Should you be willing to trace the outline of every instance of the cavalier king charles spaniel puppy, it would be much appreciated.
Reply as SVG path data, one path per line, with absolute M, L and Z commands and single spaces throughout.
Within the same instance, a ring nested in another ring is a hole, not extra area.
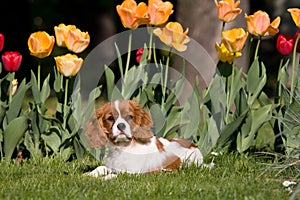
M 193 143 L 188 140 L 179 138 L 167 139 L 155 136 L 152 132 L 152 121 L 148 112 L 142 109 L 139 104 L 131 100 L 117 100 L 105 104 L 96 111 L 96 115 L 100 128 L 102 134 L 101 139 L 102 144 L 108 143 L 108 154 L 105 158 L 105 166 L 100 166 L 85 175 L 107 179 L 114 177 L 119 173 L 150 173 L 162 171 L 173 171 L 178 169 L 185 162 L 188 166 L 194 164 L 199 167 L 203 162 L 203 157 L 200 151 Z

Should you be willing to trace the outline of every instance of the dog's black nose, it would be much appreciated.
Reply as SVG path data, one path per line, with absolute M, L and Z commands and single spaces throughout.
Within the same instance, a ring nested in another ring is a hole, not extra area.
M 124 131 L 126 127 L 127 126 L 123 123 L 119 123 L 117 126 L 117 127 L 120 131 Z

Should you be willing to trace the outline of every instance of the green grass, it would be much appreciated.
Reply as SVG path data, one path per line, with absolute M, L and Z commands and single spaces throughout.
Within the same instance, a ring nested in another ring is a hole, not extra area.
M 94 169 L 99 163 L 90 159 L 71 161 L 73 162 L 65 162 L 57 158 L 42 158 L 38 160 L 32 160 L 26 161 L 22 164 L 9 161 L 0 161 L 0 199 L 99 199 L 103 200 L 108 199 L 112 200 L 119 199 L 203 199 L 231 199 L 281 199 L 289 199 L 290 195 L 281 184 L 285 180 L 291 180 L 299 182 L 299 168 L 293 166 L 282 171 L 273 164 L 260 157 L 252 156 L 247 157 L 238 155 L 222 155 L 212 158 L 213 157 L 206 158 L 209 163 L 213 158 L 216 166 L 212 169 L 191 167 L 192 168 L 183 168 L 176 172 L 172 172 L 142 175 L 134 175 L 122 174 L 117 178 L 112 180 L 104 181 L 98 178 L 86 177 L 82 175 L 85 172 Z

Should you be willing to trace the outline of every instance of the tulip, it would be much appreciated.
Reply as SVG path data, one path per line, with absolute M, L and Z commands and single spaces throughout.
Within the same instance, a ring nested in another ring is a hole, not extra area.
M 234 59 L 241 56 L 243 54 L 240 52 L 235 52 L 235 53 L 228 51 L 228 50 L 222 42 L 220 45 L 216 43 L 215 46 L 215 47 L 217 51 L 219 60 L 223 62 L 225 62 L 232 63 Z
M 85 50 L 88 46 L 90 42 L 90 36 L 88 32 L 82 32 L 77 28 L 74 30 L 69 30 L 67 37 L 65 41 L 66 46 L 68 49 L 69 50 L 75 53 L 80 53 Z
M 3 49 L 4 45 L 4 36 L 1 32 L 0 34 L 0 53 Z
M 56 39 L 56 43 L 57 45 L 62 47 L 66 47 L 65 40 L 67 38 L 69 30 L 75 30 L 76 28 L 76 26 L 74 25 L 67 25 L 66 27 L 66 25 L 62 23 L 60 24 L 59 25 L 54 27 L 55 35 Z
M 298 8 L 290 8 L 289 7 L 288 12 L 290 12 L 291 15 L 294 22 L 299 29 L 300 27 L 300 9 Z
M 240 1 L 234 2 L 234 0 L 222 0 L 218 2 L 219 1 L 215 0 L 215 3 L 218 8 L 218 19 L 224 22 L 230 22 L 234 20 L 242 11 L 242 9 L 238 8 Z
M 11 92 L 12 97 L 16 92 L 18 87 L 18 83 L 17 79 L 13 79 L 9 88 L 7 92 L 8 97 L 9 96 Z
M 30 52 L 30 54 L 36 57 L 40 58 L 44 58 L 50 55 L 52 51 L 54 46 L 55 40 L 54 36 L 50 36 L 49 34 L 44 31 L 37 31 L 39 32 L 32 33 L 29 38 L 28 41 L 28 45 Z
M 188 46 L 184 45 L 190 41 L 190 40 L 188 36 L 187 35 L 188 31 L 188 27 L 183 33 L 183 29 L 180 23 L 176 22 L 169 22 L 163 29 L 157 28 L 153 31 L 154 34 L 159 37 L 162 42 L 169 46 L 174 48 L 178 51 L 182 52 L 186 50 Z
M 296 50 L 299 54 L 300 52 L 300 36 L 297 36 L 300 34 L 300 31 L 297 31 L 294 36 L 294 41 L 296 41 L 298 37 L 299 37 L 297 46 Z
M 159 25 L 163 24 L 167 21 L 169 17 L 173 12 L 172 7 L 173 9 L 173 4 L 167 1 L 168 2 L 164 2 L 161 0 L 149 0 L 148 3 L 148 12 L 150 16 L 150 21 L 149 23 L 153 25 Z
M 125 28 L 134 29 L 136 29 L 139 25 L 148 24 L 149 22 L 148 10 L 148 6 L 143 2 L 142 2 L 137 5 L 135 1 L 133 0 L 125 0 L 121 5 L 117 5 L 117 7 L 116 8 L 119 15 L 122 23 Z
M 280 22 L 280 17 L 278 17 L 270 23 L 270 19 L 268 14 L 265 12 L 260 10 L 251 15 L 247 16 L 247 14 L 245 14 L 245 18 L 247 23 L 247 28 L 249 33 L 256 36 L 273 36 L 279 32 L 279 29 L 278 29 Z
M 7 51 L 2 55 L 2 59 L 4 67 L 5 70 L 9 72 L 14 72 L 18 71 L 19 68 L 21 64 L 22 60 L 22 56 L 19 52 L 11 51 Z
M 222 32 L 222 42 L 228 51 L 233 53 L 242 51 L 248 36 L 248 32 L 245 32 L 243 28 L 233 28 L 235 29 L 227 30 Z
M 83 32 L 74 25 L 66 25 L 62 23 L 54 27 L 56 42 L 57 45 L 62 47 L 66 47 L 71 51 L 75 53 L 80 53 L 85 50 L 88 46 L 90 42 L 90 36 L 88 32 Z
M 66 77 L 74 76 L 77 74 L 81 67 L 83 62 L 83 58 L 79 58 L 75 55 L 71 54 L 65 54 L 67 55 L 59 56 L 55 57 L 56 66 L 59 72 L 65 76 Z
M 139 48 L 136 53 L 136 59 L 137 63 L 140 63 L 144 50 L 144 48 Z
M 294 37 L 289 35 L 283 34 L 279 34 L 281 35 L 278 35 L 276 44 L 276 48 L 278 52 L 282 55 L 286 56 L 292 53 L 294 46 Z

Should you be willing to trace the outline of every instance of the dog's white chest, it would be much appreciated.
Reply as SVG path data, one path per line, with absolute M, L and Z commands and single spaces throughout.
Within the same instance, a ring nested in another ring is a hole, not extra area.
M 167 155 L 167 153 L 159 151 L 154 140 L 155 140 L 154 136 L 153 138 L 149 143 L 145 144 L 136 143 L 136 144 L 125 147 L 118 147 L 110 146 L 110 150 L 105 162 L 106 166 L 118 172 L 137 173 L 143 173 L 152 171 L 160 169 L 163 161 Z

